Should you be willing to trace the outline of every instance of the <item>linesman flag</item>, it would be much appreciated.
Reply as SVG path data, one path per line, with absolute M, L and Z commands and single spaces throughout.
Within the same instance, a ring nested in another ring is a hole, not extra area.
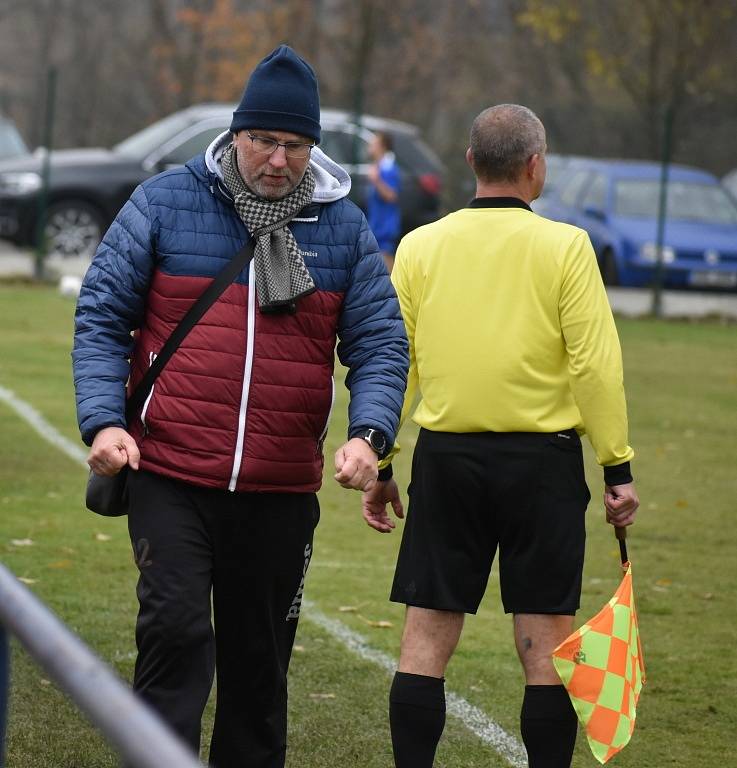
M 589 745 L 595 758 L 603 765 L 629 742 L 635 726 L 636 707 L 645 677 L 645 672 L 632 586 L 632 568 L 627 559 L 623 529 L 616 528 L 615 532 L 620 540 L 624 578 L 614 595 L 599 613 L 583 625 L 558 646 L 553 653 L 553 663 L 570 697 L 580 722 L 585 729 Z

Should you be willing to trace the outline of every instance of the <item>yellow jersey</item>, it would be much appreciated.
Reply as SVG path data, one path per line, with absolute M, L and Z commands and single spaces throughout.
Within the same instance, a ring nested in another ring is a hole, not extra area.
M 584 230 L 537 216 L 523 201 L 512 198 L 476 198 L 469 207 L 408 233 L 398 246 L 392 278 L 400 303 L 410 345 L 410 368 L 403 419 L 419 394 L 413 421 L 428 430 L 450 432 L 554 432 L 573 427 L 588 434 L 600 465 L 613 466 L 627 462 L 635 455 L 629 444 L 621 351 L 615 324 L 590 240 Z

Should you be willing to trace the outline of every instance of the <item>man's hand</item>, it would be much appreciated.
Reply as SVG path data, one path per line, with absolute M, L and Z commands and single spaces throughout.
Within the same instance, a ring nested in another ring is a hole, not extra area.
M 140 452 L 135 441 L 127 431 L 118 427 L 108 427 L 101 430 L 96 434 L 87 459 L 87 463 L 95 474 L 106 476 L 112 476 L 116 474 L 127 464 L 134 470 L 138 470 L 140 458 Z
M 639 506 L 639 500 L 634 483 L 612 486 L 605 486 L 604 500 L 607 522 L 617 527 L 623 527 L 631 525 L 634 521 L 635 514 Z
M 370 490 L 366 491 L 362 494 L 362 512 L 364 519 L 369 526 L 382 533 L 388 533 L 395 528 L 395 524 L 390 518 L 386 508 L 387 503 L 391 503 L 395 515 L 399 518 L 404 518 L 403 506 L 400 497 L 398 487 L 393 478 L 387 481 L 377 481 Z
M 336 473 L 333 478 L 344 488 L 366 491 L 370 490 L 376 483 L 378 472 L 378 457 L 366 441 L 361 438 L 352 438 L 335 453 L 335 463 Z

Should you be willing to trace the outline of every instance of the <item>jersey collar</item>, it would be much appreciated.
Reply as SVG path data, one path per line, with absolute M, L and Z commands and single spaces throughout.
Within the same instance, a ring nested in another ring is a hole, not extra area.
M 477 197 L 470 201 L 468 208 L 519 208 L 532 211 L 531 207 L 527 203 L 520 199 L 515 197 Z

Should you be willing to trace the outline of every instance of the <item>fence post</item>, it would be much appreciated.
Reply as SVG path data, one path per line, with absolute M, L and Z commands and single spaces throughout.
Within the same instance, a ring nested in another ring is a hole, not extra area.
M 47 253 L 47 246 L 45 234 L 45 223 L 48 204 L 48 196 L 51 168 L 51 156 L 53 140 L 54 110 L 55 106 L 57 69 L 52 67 L 48 70 L 44 134 L 44 154 L 41 171 L 42 183 L 38 198 L 36 229 L 36 239 L 34 270 L 35 280 L 41 280 L 44 275 L 44 266 Z
M 652 314 L 658 319 L 662 314 L 663 264 L 664 237 L 667 214 L 667 202 L 669 169 L 671 157 L 673 119 L 673 108 L 669 105 L 665 112 L 664 122 L 663 143 L 658 212 L 656 239 L 656 261 L 653 280 Z

